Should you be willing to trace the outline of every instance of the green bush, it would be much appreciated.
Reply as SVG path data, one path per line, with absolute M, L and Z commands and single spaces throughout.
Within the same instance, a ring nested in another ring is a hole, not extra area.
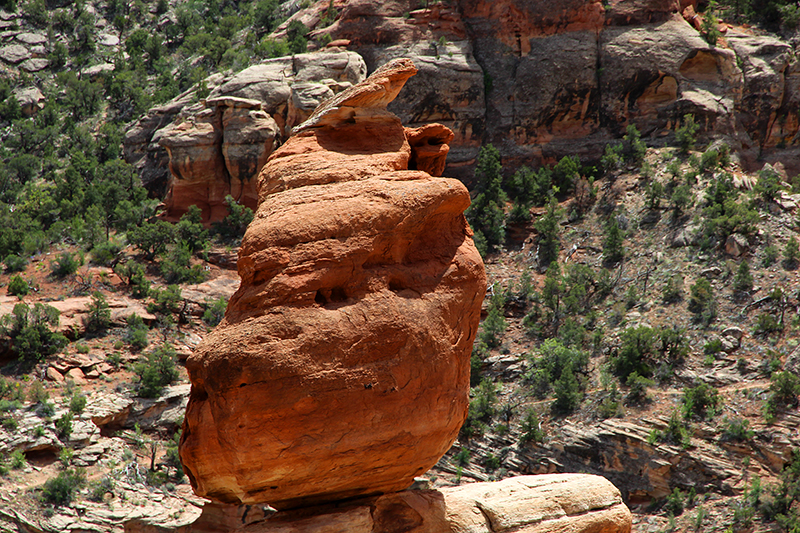
M 293 19 L 289 24 L 287 28 L 287 35 L 289 50 L 294 54 L 301 54 L 306 52 L 308 42 L 307 37 L 309 30 L 304 24 L 297 19 Z
M 205 229 L 202 223 L 202 213 L 199 207 L 195 205 L 191 205 L 186 213 L 181 217 L 179 222 L 175 225 L 175 232 L 178 242 L 183 244 L 193 253 L 208 247 L 208 236 L 209 232 Z
M 535 229 L 538 233 L 538 261 L 539 265 L 549 265 L 558 260 L 558 255 L 560 246 L 559 237 L 560 227 L 559 222 L 564 214 L 563 210 L 558 206 L 558 202 L 553 198 L 551 198 L 545 213 L 538 218 L 534 224 Z
M 466 438 L 482 435 L 485 431 L 492 418 L 496 413 L 497 390 L 495 385 L 489 379 L 483 379 L 478 386 L 473 388 L 470 393 L 472 397 L 469 404 L 468 416 L 460 431 L 461 435 Z
M 626 128 L 626 133 L 623 139 L 625 142 L 624 151 L 626 160 L 639 165 L 643 162 L 647 148 L 645 143 L 641 139 L 641 134 L 634 124 L 629 124 Z
M 175 480 L 180 481 L 184 476 L 183 466 L 179 454 L 180 429 L 174 435 L 167 446 L 164 460 L 165 460 L 166 465 L 176 469 L 176 473 Z
M 32 363 L 59 352 L 69 343 L 66 337 L 49 329 L 58 325 L 60 312 L 55 308 L 38 302 L 32 307 L 23 303 L 15 304 L 12 314 L 0 316 L 0 334 L 10 338 L 13 348 L 20 360 Z
M 553 384 L 553 388 L 556 398 L 551 406 L 554 412 L 564 414 L 568 414 L 574 411 L 579 406 L 584 394 L 582 386 L 575 374 L 572 363 L 568 362 L 561 370 L 560 376 Z
M 673 516 L 677 516 L 683 513 L 685 496 L 681 490 L 677 487 L 668 496 L 664 507 L 667 512 Z
M 74 254 L 67 252 L 63 252 L 59 257 L 50 263 L 51 273 L 54 277 L 59 279 L 74 274 L 82 264 L 82 260 Z
M 129 260 L 128 262 L 118 265 L 114 268 L 114 272 L 118 275 L 132 288 L 131 296 L 135 298 L 145 298 L 150 295 L 150 282 L 146 277 L 144 267 L 140 264 Z
M 715 319 L 717 311 L 716 299 L 709 280 L 701 276 L 690 289 L 691 294 L 688 306 L 688 310 L 695 314 L 695 320 L 707 326 Z
M 652 444 L 659 442 L 663 442 L 680 446 L 684 448 L 688 448 L 690 444 L 690 436 L 688 423 L 684 421 L 676 410 L 671 415 L 668 421 L 667 426 L 664 430 L 658 430 L 654 429 L 647 440 Z
M 96 291 L 92 294 L 90 302 L 87 305 L 87 314 L 84 320 L 84 324 L 87 334 L 99 334 L 105 331 L 111 324 L 111 310 L 105 297 L 100 291 Z
M 541 423 L 538 415 L 535 410 L 529 408 L 522 420 L 520 428 L 520 435 L 519 440 L 520 444 L 533 443 L 540 443 L 544 441 L 544 433 L 541 427 Z
M 767 168 L 758 172 L 758 178 L 753 190 L 757 194 L 766 202 L 773 201 L 778 195 L 782 187 L 781 183 L 782 181 L 781 176 L 773 169 Z
M 24 257 L 15 254 L 11 254 L 6 256 L 4 260 L 5 267 L 8 272 L 21 272 L 25 270 L 29 261 Z
M 127 233 L 128 241 L 144 253 L 146 259 L 152 260 L 166 251 L 168 247 L 174 240 L 175 231 L 172 225 L 162 220 L 154 222 L 147 222 L 139 226 L 128 229 Z
M 719 21 L 714 13 L 710 8 L 705 10 L 700 32 L 703 37 L 712 47 L 716 45 L 722 34 L 719 29 Z
M 764 256 L 762 260 L 762 267 L 768 267 L 775 263 L 779 255 L 777 247 L 773 245 L 767 245 L 764 249 Z
M 784 327 L 783 325 L 776 317 L 769 313 L 760 313 L 757 317 L 755 327 L 753 331 L 754 335 L 769 335 L 775 333 L 779 333 L 783 331 Z
M 29 294 L 30 288 L 28 282 L 19 275 L 15 275 L 11 277 L 8 285 L 7 292 L 9 295 L 16 296 L 20 297 Z
M 171 284 L 186 283 L 194 284 L 203 282 L 207 278 L 206 273 L 202 265 L 190 265 L 192 254 L 191 248 L 185 242 L 181 241 L 168 255 L 163 261 L 160 266 L 161 273 L 165 280 Z
M 687 154 L 693 149 L 696 142 L 696 137 L 699 129 L 699 125 L 695 123 L 694 115 L 687 114 L 683 116 L 680 127 L 676 131 L 676 140 L 682 153 Z
M 634 328 L 628 328 L 621 335 L 621 345 L 611 356 L 609 361 L 612 371 L 623 380 L 627 381 L 628 377 L 634 373 L 646 377 L 652 376 L 655 362 L 657 358 L 657 337 L 654 329 L 644 326 Z
M 546 397 L 551 389 L 556 390 L 557 396 L 558 408 L 574 405 L 575 399 L 583 395 L 583 386 L 575 375 L 585 373 L 589 358 L 588 354 L 581 349 L 564 346 L 559 339 L 546 339 L 539 349 L 540 357 L 531 359 L 530 370 L 524 375 L 525 382 L 533 387 L 533 393 L 540 397 Z
M 42 404 L 49 398 L 49 394 L 46 390 L 42 381 L 37 379 L 33 381 L 27 392 L 27 396 L 29 401 L 35 404 Z
M 611 217 L 606 224 L 605 229 L 605 235 L 603 241 L 603 259 L 606 264 L 610 264 L 617 263 L 623 259 L 625 254 L 623 243 L 623 236 L 616 217 Z
M 134 312 L 127 319 L 127 328 L 124 337 L 125 342 L 131 346 L 131 349 L 136 351 L 146 348 L 149 342 L 148 337 L 149 329 L 142 318 Z
M 634 371 L 627 378 L 626 383 L 629 388 L 629 392 L 626 396 L 626 403 L 634 405 L 641 405 L 649 401 L 649 397 L 647 393 L 647 388 L 654 385 L 654 381 L 640 375 Z
M 57 434 L 60 439 L 65 442 L 69 440 L 72 430 L 72 424 L 73 416 L 72 412 L 65 412 L 61 417 L 54 422 Z
M 134 371 L 138 378 L 137 393 L 140 397 L 147 398 L 157 398 L 162 392 L 164 387 L 171 384 L 178 379 L 178 373 L 175 363 L 176 357 L 174 349 L 166 343 L 147 354 L 146 358 L 134 365 Z
M 213 302 L 207 303 L 205 310 L 204 310 L 202 319 L 208 326 L 213 327 L 219 324 L 223 318 L 224 318 L 227 306 L 227 300 L 220 298 Z
M 717 390 L 705 383 L 701 383 L 693 387 L 685 387 L 683 392 L 682 403 L 682 409 L 684 418 L 689 419 L 693 417 L 704 418 L 712 418 L 718 413 L 721 408 L 722 399 Z
M 500 346 L 502 336 L 506 329 L 507 325 L 505 318 L 503 316 L 504 299 L 499 293 L 491 298 L 487 317 L 481 325 L 481 329 L 478 338 L 490 348 L 496 348 Z
M 746 442 L 752 440 L 755 435 L 754 431 L 749 426 L 749 422 L 747 419 L 737 418 L 731 418 L 725 417 L 723 420 L 724 429 L 720 437 L 720 441 L 725 442 Z
M 69 412 L 79 416 L 83 412 L 85 408 L 87 403 L 87 399 L 85 395 L 79 394 L 74 394 L 70 399 Z
M 620 142 L 616 144 L 607 144 L 604 150 L 604 154 L 601 158 L 601 164 L 602 168 L 606 174 L 619 170 L 622 166 L 623 160 L 623 146 Z
M 114 479 L 107 475 L 99 480 L 94 481 L 90 483 L 90 491 L 89 500 L 96 502 L 102 502 L 107 493 L 111 493 L 113 494 L 115 487 Z
M 25 454 L 22 450 L 17 449 L 12 452 L 11 457 L 11 468 L 16 470 L 20 470 L 24 468 L 27 464 L 27 458 Z
M 667 281 L 663 289 L 662 296 L 662 301 L 667 304 L 679 302 L 683 299 L 684 290 L 683 287 L 683 276 L 674 273 Z
M 179 311 L 182 300 L 181 289 L 179 285 L 169 285 L 164 289 L 154 291 L 152 295 L 154 301 L 147 305 L 148 312 L 164 315 L 173 314 Z
M 507 197 L 502 188 L 502 169 L 499 151 L 490 144 L 481 148 L 478 158 L 475 174 L 478 184 L 478 194 L 466 211 L 465 215 L 475 234 L 476 246 L 480 243 L 485 242 L 485 250 L 478 250 L 484 255 L 495 251 L 497 247 L 503 243 L 505 236 L 505 216 L 504 209 Z
M 771 421 L 780 410 L 793 409 L 800 405 L 798 401 L 798 394 L 800 394 L 800 378 L 789 372 L 784 371 L 780 372 L 774 372 L 771 377 L 770 394 L 765 406 L 765 414 L 768 421 Z
M 716 149 L 710 148 L 703 153 L 701 157 L 700 164 L 700 170 L 703 172 L 713 172 L 719 165 L 720 158 L 719 153 Z
M 784 267 L 788 270 L 795 270 L 798 266 L 798 262 L 800 262 L 800 246 L 798 245 L 798 241 L 795 236 L 792 235 L 787 242 L 784 252 Z
M 223 220 L 212 225 L 212 232 L 220 238 L 224 242 L 234 242 L 239 240 L 244 234 L 246 229 L 253 219 L 254 215 L 252 210 L 238 203 L 231 195 L 227 195 L 225 199 L 229 214 Z
M 93 247 L 91 251 L 91 258 L 93 263 L 103 266 L 108 266 L 114 263 L 123 248 L 122 244 L 114 240 L 108 240 Z
M 734 291 L 741 293 L 749 293 L 753 287 L 753 279 L 747 261 L 742 261 L 739 266 L 733 281 L 733 285 Z
M 42 488 L 41 498 L 43 502 L 57 506 L 62 506 L 70 504 L 74 498 L 78 490 L 84 485 L 86 481 L 84 472 L 79 469 L 66 469 L 58 474 L 57 476 L 46 481 Z

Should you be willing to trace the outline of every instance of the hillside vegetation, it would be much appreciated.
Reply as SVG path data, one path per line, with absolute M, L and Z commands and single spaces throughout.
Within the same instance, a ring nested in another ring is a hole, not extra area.
M 724 143 L 697 146 L 695 118 L 687 114 L 668 145 L 649 146 L 633 126 L 594 163 L 568 156 L 553 166 L 504 173 L 497 149 L 484 145 L 477 163 L 473 204 L 466 213 L 490 273 L 484 320 L 473 352 L 470 414 L 457 444 L 428 476 L 435 486 L 528 473 L 578 470 L 604 475 L 619 486 L 635 513 L 638 531 L 797 531 L 800 470 L 797 409 L 800 390 L 800 286 L 798 282 L 800 178 L 786 175 L 778 165 L 747 175 Z M 189 518 L 191 493 L 176 456 L 180 409 L 154 421 L 146 414 L 152 405 L 173 406 L 187 393 L 181 359 L 224 314 L 225 298 L 209 290 L 206 296 L 186 296 L 202 282 L 229 278 L 236 245 L 253 214 L 230 201 L 231 215 L 221 224 L 205 229 L 193 209 L 175 226 L 155 218 L 160 198 L 151 198 L 120 153 L 123 131 L 149 108 L 194 88 L 201 99 L 208 75 L 307 49 L 308 28 L 292 22 L 279 39 L 271 35 L 303 2 L 57 2 L 2 2 L 4 30 L 34 34 L 48 61 L 45 67 L 7 67 L 0 77 L 0 258 L 3 262 L 0 337 L 4 364 L 0 381 L 0 468 L 3 505 L 32 517 L 73 516 L 78 508 L 99 519 L 134 502 L 159 507 L 158 526 Z M 707 5 L 705 13 L 790 34 L 800 16 L 793 2 L 731 0 Z M 102 451 L 92 456 L 86 427 L 103 417 L 109 400 L 132 402 L 129 414 L 104 423 Z M 43 93 L 30 104 L 22 90 L 34 87 Z M 69 317 L 55 306 L 73 301 Z M 324 25 L 338 15 L 331 2 Z

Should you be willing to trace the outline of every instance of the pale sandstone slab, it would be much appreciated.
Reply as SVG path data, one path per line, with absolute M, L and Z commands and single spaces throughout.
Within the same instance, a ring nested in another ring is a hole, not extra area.
M 552 474 L 548 475 L 515 477 L 496 482 L 477 483 L 437 490 L 410 490 L 334 505 L 271 514 L 262 506 L 225 506 L 217 504 L 206 504 L 200 517 L 191 527 L 191 533 L 207 533 L 219 531 L 258 533 L 387 533 L 401 531 L 408 533 L 486 533 L 509 532 L 540 533 L 629 533 L 631 529 L 631 513 L 623 502 L 619 491 L 603 477 L 581 474 Z

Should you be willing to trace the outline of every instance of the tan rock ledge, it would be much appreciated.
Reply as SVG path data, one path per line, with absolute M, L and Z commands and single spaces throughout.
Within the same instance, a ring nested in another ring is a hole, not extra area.
M 408 533 L 496 533 L 509 531 L 531 533 L 629 533 L 631 529 L 631 513 L 623 502 L 619 492 L 607 479 L 598 476 L 581 474 L 553 474 L 510 478 L 496 482 L 477 483 L 439 490 L 410 490 L 323 506 L 274 513 L 270 515 L 264 506 L 253 505 L 231 506 L 208 503 L 200 517 L 191 527 L 191 533 L 231 532 L 240 533 L 385 533 L 401 531 Z

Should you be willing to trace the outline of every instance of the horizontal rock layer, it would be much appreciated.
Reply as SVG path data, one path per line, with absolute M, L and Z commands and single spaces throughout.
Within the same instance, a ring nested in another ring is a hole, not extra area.
M 490 533 L 502 531 L 518 531 L 528 533 L 627 533 L 631 531 L 631 515 L 614 486 L 602 477 L 579 474 L 554 474 L 510 478 L 497 482 L 477 483 L 439 490 L 411 490 L 331 506 L 270 514 L 259 506 L 224 506 L 216 504 L 206 504 L 200 517 L 191 527 L 191 533 L 209 533 L 219 531 L 261 533 L 293 532 L 298 533 L 319 533 L 344 530 L 350 533 L 393 533 L 399 531 L 410 533 Z

